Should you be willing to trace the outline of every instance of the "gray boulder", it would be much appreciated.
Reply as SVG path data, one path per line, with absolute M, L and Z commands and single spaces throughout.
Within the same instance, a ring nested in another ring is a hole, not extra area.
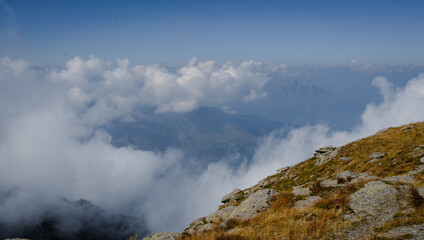
M 241 190 L 239 189 L 234 189 L 232 192 L 222 197 L 221 202 L 224 203 L 228 202 L 232 199 L 234 199 L 234 198 L 237 194 L 241 192 Z
M 229 217 L 231 213 L 236 207 L 234 206 L 227 206 L 229 207 L 223 208 L 205 217 L 206 222 L 216 222 L 220 220 L 225 220 Z
M 339 179 L 343 181 L 344 182 L 349 182 L 358 177 L 359 175 L 359 174 L 351 172 L 352 171 L 346 171 L 342 172 L 338 174 L 337 175 L 337 179 Z
M 358 216 L 363 217 L 367 219 L 379 219 L 385 221 L 392 219 L 393 215 L 399 210 L 399 203 L 397 199 L 399 195 L 399 193 L 396 188 L 381 181 L 374 181 L 368 183 L 361 189 L 352 194 L 348 198 L 349 202 L 349 206 Z
M 339 149 L 332 146 L 328 146 L 318 149 L 314 155 L 317 160 L 316 163 L 316 165 L 321 165 L 325 163 L 334 158 L 337 154 Z
M 144 240 L 175 240 L 180 234 L 181 233 L 171 232 L 162 232 L 151 235 L 145 238 L 142 239 Z
M 271 197 L 275 195 L 276 191 L 272 189 L 264 189 L 256 192 L 252 194 L 233 210 L 228 218 L 233 218 L 237 219 L 244 220 L 248 219 L 254 216 L 259 212 L 261 212 L 265 210 L 269 207 Z
M 223 208 L 205 217 L 196 219 L 197 220 L 193 221 L 185 231 L 187 233 L 192 235 L 193 234 L 201 233 L 206 231 L 211 230 L 215 227 L 216 223 L 220 221 L 224 221 L 228 218 L 231 213 L 235 208 L 234 206 L 229 206 L 224 208 Z
M 311 192 L 310 191 L 309 187 L 305 187 L 295 186 L 294 188 L 293 186 L 293 191 L 292 193 L 297 196 L 309 196 Z
M 199 218 L 192 222 L 189 226 L 184 232 L 189 234 L 191 235 L 204 232 L 204 231 L 211 230 L 213 229 L 214 225 L 212 222 L 207 222 L 205 218 L 203 217 L 204 218 Z

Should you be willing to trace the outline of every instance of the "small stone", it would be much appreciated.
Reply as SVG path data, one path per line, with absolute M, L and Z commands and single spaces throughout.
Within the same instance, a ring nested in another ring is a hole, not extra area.
M 424 158 L 423 156 L 420 160 L 421 163 L 424 163 Z
M 417 169 L 411 171 L 407 174 L 414 175 L 419 174 L 423 172 L 424 172 L 424 164 L 420 164 L 422 165 L 418 165 Z
M 350 182 L 352 183 L 356 183 L 361 181 L 376 180 L 378 179 L 378 177 L 370 175 L 371 174 L 365 173 L 359 173 L 357 177 L 357 178 L 354 179 Z
M 349 161 L 353 158 L 351 157 L 341 157 L 337 160 L 345 161 Z
M 293 191 L 292 193 L 297 196 L 309 196 L 310 194 L 310 192 L 309 187 L 302 187 L 304 188 L 300 187 L 297 186 L 293 187 Z
M 343 219 L 351 222 L 355 222 L 360 220 L 353 211 L 351 211 L 343 215 Z
M 279 168 L 281 169 L 275 170 L 279 173 L 281 173 L 289 169 L 291 167 L 286 166 L 288 167 Z
M 298 175 L 293 174 L 289 174 L 286 176 L 290 179 L 291 179 L 297 176 Z
M 424 198 L 424 187 L 421 187 L 417 189 L 420 196 Z
M 412 125 L 407 125 L 403 127 L 402 126 L 402 130 L 405 132 L 407 132 L 414 128 L 414 126 Z
M 373 153 L 369 155 L 369 158 L 378 159 L 380 159 L 384 157 L 385 155 L 386 157 L 386 153 L 377 152 L 373 152 Z
M 338 174 L 337 175 L 337 179 L 341 179 L 344 182 L 349 182 L 358 177 L 359 175 L 356 173 L 354 173 L 350 171 L 345 171 L 343 172 L 342 172 Z
M 259 181 L 257 185 L 260 187 L 264 187 L 269 184 L 269 181 L 267 179 L 263 179 Z
M 318 196 L 310 196 L 305 199 L 306 200 L 301 200 L 296 202 L 294 207 L 299 209 L 303 209 L 314 205 L 317 201 L 321 200 L 322 198 Z
M 336 187 L 345 186 L 345 184 L 339 184 L 337 180 L 333 180 L 327 179 L 329 180 L 325 180 L 321 182 L 321 186 L 324 187 L 328 188 L 331 187 Z

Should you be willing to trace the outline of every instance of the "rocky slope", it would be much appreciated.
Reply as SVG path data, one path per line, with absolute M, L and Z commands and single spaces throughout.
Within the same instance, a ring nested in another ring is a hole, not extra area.
M 200 218 L 191 223 L 182 233 L 158 233 L 144 239 L 294 239 L 424 239 L 424 122 L 399 127 L 382 130 L 372 136 L 338 147 L 327 146 L 317 150 L 313 157 L 296 165 L 279 169 L 276 174 L 259 181 L 257 185 L 244 190 L 236 189 L 222 198 L 222 202 L 217 211 L 205 217 Z M 132 239 L 138 239 L 135 235 Z

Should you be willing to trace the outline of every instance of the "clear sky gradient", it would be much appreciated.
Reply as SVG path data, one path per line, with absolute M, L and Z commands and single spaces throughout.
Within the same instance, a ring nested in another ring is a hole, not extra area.
M 140 1 L 129 1 L 93 0 L 89 1 L 67 0 L 0 0 L 0 55 L 29 60 L 32 64 L 45 65 L 63 65 L 65 61 L 75 56 L 85 57 L 91 54 L 105 59 L 128 58 L 133 64 L 162 63 L 177 66 L 186 64 L 189 59 L 194 56 L 201 60 L 215 60 L 221 63 L 229 60 L 238 61 L 252 59 L 269 63 L 286 63 L 290 64 L 311 63 L 347 62 L 353 59 L 363 63 L 422 63 L 424 59 L 424 1 L 416 0 L 378 0 L 354 1 L 340 0 L 304 1 L 300 0 L 286 1 L 254 1 L 244 0 L 222 1 L 166 1 L 162 0 Z

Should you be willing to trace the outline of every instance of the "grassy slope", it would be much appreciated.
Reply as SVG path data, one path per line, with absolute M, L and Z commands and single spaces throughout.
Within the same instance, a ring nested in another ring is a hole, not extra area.
M 416 168 L 420 163 L 420 156 L 411 154 L 417 146 L 424 144 L 424 121 L 406 126 L 388 129 L 380 133 L 348 144 L 342 147 L 338 155 L 332 160 L 320 166 L 315 165 L 316 158 L 312 158 L 298 164 L 289 170 L 291 174 L 299 176 L 296 180 L 283 178 L 281 173 L 266 178 L 271 182 L 264 188 L 272 188 L 278 191 L 272 206 L 266 211 L 247 221 L 235 221 L 230 220 L 225 228 L 217 226 L 211 231 L 191 236 L 183 236 L 180 238 L 193 240 L 202 239 L 283 239 L 308 239 L 336 239 L 343 236 L 343 231 L 353 224 L 343 220 L 342 214 L 349 210 L 346 197 L 362 187 L 366 182 L 361 182 L 338 188 L 323 188 L 320 184 L 320 179 L 335 179 L 337 174 L 346 170 L 358 173 L 366 172 L 377 177 L 385 177 L 404 174 Z M 303 198 L 291 194 L 292 187 L 300 185 L 312 186 L 312 195 L 317 195 L 324 198 L 312 207 L 302 210 L 292 208 L 295 201 Z M 389 229 L 399 225 L 424 223 L 424 209 L 421 204 L 417 204 L 415 212 L 402 215 L 398 213 L 393 221 L 389 222 L 381 229 L 376 229 L 376 232 Z M 388 154 L 378 162 L 370 163 L 368 157 L 372 152 L 386 152 Z M 415 175 L 416 180 L 415 187 L 420 187 L 424 185 L 424 174 Z M 352 157 L 349 161 L 337 160 L 341 157 Z

